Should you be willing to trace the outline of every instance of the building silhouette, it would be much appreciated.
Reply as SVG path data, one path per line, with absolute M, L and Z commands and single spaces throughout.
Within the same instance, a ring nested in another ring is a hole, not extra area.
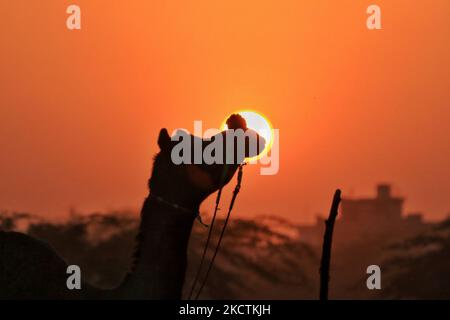
M 343 198 L 341 202 L 338 218 L 335 228 L 335 235 L 336 241 L 354 241 L 376 239 L 381 237 L 385 240 L 402 238 L 414 235 L 418 232 L 425 230 L 428 226 L 423 220 L 422 214 L 418 213 L 404 215 L 403 210 L 404 198 L 392 195 L 391 186 L 388 184 L 378 184 L 376 191 L 376 196 L 372 198 Z M 300 226 L 299 230 L 301 239 L 312 244 L 317 245 L 321 244 L 324 228 L 324 218 L 318 217 L 314 225 L 308 225 Z

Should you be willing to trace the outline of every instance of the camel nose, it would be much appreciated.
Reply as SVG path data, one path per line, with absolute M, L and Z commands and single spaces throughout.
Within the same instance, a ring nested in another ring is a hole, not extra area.
M 265 139 L 255 131 L 251 129 L 246 129 L 245 131 L 241 129 L 234 130 L 230 129 L 223 132 L 224 138 L 224 153 L 225 163 L 230 164 L 239 164 L 243 162 L 247 158 L 252 158 L 257 156 L 262 153 L 265 147 L 266 143 Z
M 246 134 L 245 151 L 245 157 L 247 158 L 251 158 L 256 156 L 260 154 L 265 148 L 266 142 L 264 138 L 255 131 L 251 129 L 247 129 L 245 133 Z

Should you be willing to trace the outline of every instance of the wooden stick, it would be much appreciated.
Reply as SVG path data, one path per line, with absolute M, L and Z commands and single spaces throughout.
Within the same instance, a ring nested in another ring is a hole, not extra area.
M 324 301 L 328 300 L 328 295 L 329 273 L 331 256 L 332 240 L 334 226 L 338 211 L 339 204 L 341 200 L 341 190 L 337 189 L 335 192 L 332 203 L 328 220 L 325 221 L 325 230 L 323 243 L 321 263 L 320 270 L 320 300 Z

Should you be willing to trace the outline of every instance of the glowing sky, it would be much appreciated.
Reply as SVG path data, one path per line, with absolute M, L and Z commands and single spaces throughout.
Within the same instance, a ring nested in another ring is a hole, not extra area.
M 255 109 L 263 112 L 280 132 L 280 173 L 274 176 L 260 176 L 258 167 L 246 168 L 243 187 L 236 206 L 239 215 L 274 214 L 300 221 L 312 221 L 316 212 L 327 212 L 335 187 L 343 188 L 344 195 L 371 195 L 377 182 L 392 182 L 396 193 L 407 196 L 406 211 L 424 211 L 428 218 L 441 218 L 450 211 L 450 103 L 450 30 L 448 23 L 450 4 L 448 0 L 419 1 L 403 0 L 374 2 L 382 7 L 383 31 L 366 30 L 366 7 L 374 1 L 352 0 L 339 1 L 309 0 L 270 1 L 260 0 L 120 1 L 80 0 L 76 1 L 0 0 L 0 208 L 29 211 L 54 217 L 65 215 L 71 205 L 82 211 L 126 207 L 139 208 L 145 195 L 152 157 L 157 150 L 157 133 L 161 127 L 193 129 L 193 120 L 204 120 L 204 127 L 218 127 L 225 116 L 234 110 Z M 82 8 L 82 31 L 70 31 L 65 28 L 66 7 L 75 2 Z

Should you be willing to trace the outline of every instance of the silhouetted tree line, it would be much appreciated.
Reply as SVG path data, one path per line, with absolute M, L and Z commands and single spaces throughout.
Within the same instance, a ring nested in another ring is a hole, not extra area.
M 450 299 L 450 218 L 450 217 L 439 223 L 430 231 L 416 236 L 399 243 L 392 245 L 389 249 L 393 251 L 393 257 L 386 262 L 387 266 L 387 273 L 386 286 L 384 292 L 384 296 L 389 298 L 434 299 Z
M 202 294 L 202 298 L 230 299 L 249 298 L 292 298 L 313 296 L 312 292 L 314 283 L 308 276 L 317 263 L 317 256 L 309 246 L 280 232 L 276 232 L 266 225 L 253 220 L 235 219 L 230 225 L 225 236 L 221 250 Z M 114 212 L 104 214 L 72 215 L 69 220 L 63 223 L 50 222 L 26 213 L 4 213 L 0 214 L 0 229 L 8 231 L 18 230 L 45 241 L 53 247 L 68 263 L 80 266 L 83 278 L 94 285 L 105 288 L 112 287 L 118 283 L 130 268 L 138 226 L 137 215 Z M 207 230 L 203 225 L 196 223 L 193 229 L 189 251 L 189 267 L 186 279 L 185 291 L 190 287 L 194 273 L 199 262 L 205 239 Z M 212 240 L 217 241 L 223 221 L 219 219 L 213 231 Z M 285 221 L 288 227 L 296 228 Z
M 318 293 L 320 249 L 304 243 L 295 235 L 296 225 L 283 219 L 272 217 L 250 219 L 233 219 L 225 235 L 222 247 L 201 297 L 219 299 L 317 299 Z M 333 259 L 330 272 L 330 298 L 391 298 L 446 299 L 450 297 L 450 217 L 429 231 L 399 242 L 387 245 L 380 239 L 375 243 L 365 243 L 363 238 L 359 243 L 346 244 L 345 248 L 340 248 L 338 243 L 333 249 Z M 81 267 L 83 277 L 89 282 L 99 287 L 108 288 L 118 284 L 129 269 L 131 265 L 138 225 L 138 216 L 132 213 L 114 212 L 87 215 L 73 214 L 68 221 L 58 223 L 44 220 L 31 214 L 0 212 L 0 229 L 9 231 L 18 230 L 48 242 L 70 264 L 75 264 Z M 201 256 L 208 228 L 195 222 L 189 248 L 189 266 L 186 279 L 184 297 L 186 297 Z M 356 265 L 354 257 L 365 256 L 371 262 L 370 256 L 377 257 L 381 249 L 383 253 L 382 272 L 382 289 L 376 292 L 369 292 L 365 285 L 366 278 L 365 269 L 367 265 Z M 220 218 L 213 231 L 212 244 L 217 241 L 223 222 Z M 293 232 L 278 231 L 273 225 L 280 226 Z M 212 255 L 212 245 L 208 257 Z M 375 253 L 374 246 L 380 250 Z

